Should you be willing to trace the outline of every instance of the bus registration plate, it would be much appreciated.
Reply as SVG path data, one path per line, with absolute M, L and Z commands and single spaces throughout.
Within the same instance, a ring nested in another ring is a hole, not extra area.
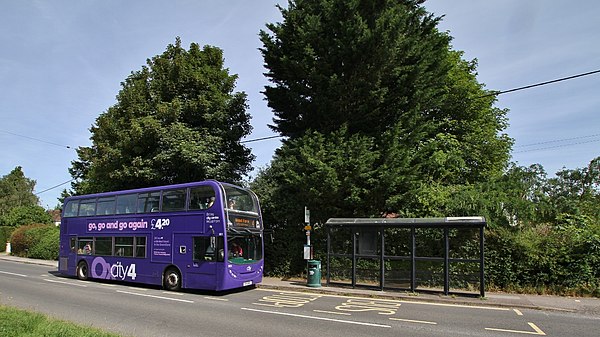
M 252 285 L 252 281 L 246 281 L 248 282 L 244 282 L 243 285 L 243 286 L 247 286 Z

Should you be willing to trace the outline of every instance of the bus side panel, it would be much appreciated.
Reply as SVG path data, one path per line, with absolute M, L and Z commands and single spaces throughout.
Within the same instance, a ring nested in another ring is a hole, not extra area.
M 150 253 L 151 261 L 154 263 L 168 264 L 173 262 L 173 254 L 176 253 L 175 249 L 171 235 L 165 232 L 152 232 L 152 241 L 150 245 L 151 249 Z
M 223 264 L 222 262 L 210 261 L 195 261 L 193 255 L 193 238 L 192 234 L 186 233 L 178 233 L 174 235 L 174 252 L 173 261 L 175 265 L 179 266 L 182 275 L 184 288 L 212 290 L 217 290 L 217 266 Z
M 88 276 L 90 279 L 111 280 L 157 285 L 162 285 L 162 272 L 165 265 L 149 263 L 148 259 L 131 258 L 108 256 L 91 256 L 79 255 L 76 262 L 85 261 L 88 265 Z

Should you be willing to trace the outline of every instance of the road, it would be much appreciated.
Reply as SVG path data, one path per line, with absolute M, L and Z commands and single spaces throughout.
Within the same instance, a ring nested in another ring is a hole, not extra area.
M 536 335 L 559 336 L 598 336 L 599 317 L 561 312 L 457 305 L 398 300 L 388 300 L 269 290 L 260 288 L 222 294 L 199 292 L 166 292 L 158 288 L 143 286 L 79 280 L 60 276 L 51 267 L 0 261 L 0 303 L 44 313 L 54 317 L 129 336 L 341 336 L 349 337 L 360 336 L 510 336 Z

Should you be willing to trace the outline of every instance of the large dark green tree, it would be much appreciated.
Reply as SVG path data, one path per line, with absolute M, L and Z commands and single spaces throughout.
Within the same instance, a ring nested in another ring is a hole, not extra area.
M 346 141 L 359 134 L 364 144 L 360 149 L 375 156 L 374 160 L 360 162 L 369 166 L 371 189 L 378 191 L 378 206 L 371 209 L 372 215 L 393 212 L 417 214 L 414 193 L 424 186 L 440 185 L 445 186 L 473 183 L 501 175 L 508 162 L 511 141 L 503 132 L 507 126 L 506 111 L 493 107 L 495 99 L 476 79 L 476 61 L 464 61 L 461 53 L 451 50 L 449 34 L 438 31 L 437 26 L 440 19 L 427 12 L 420 1 L 412 0 L 396 1 L 332 0 L 312 1 L 289 1 L 287 8 L 280 8 L 284 21 L 267 25 L 268 31 L 261 31 L 262 51 L 271 85 L 266 87 L 264 93 L 275 115 L 272 128 L 286 138 L 283 148 L 276 154 L 275 160 L 287 161 L 296 157 L 294 147 L 308 147 L 306 138 L 317 137 L 338 141 L 328 136 L 344 129 Z M 328 161 L 317 155 L 323 149 L 314 148 L 315 160 Z M 326 188 L 335 191 L 334 183 Z M 353 184 L 361 184 L 357 176 Z
M 69 173 L 78 180 L 72 186 L 76 194 L 201 180 L 209 178 L 237 182 L 250 170 L 253 157 L 249 149 L 240 143 L 240 139 L 249 134 L 251 129 L 245 92 L 234 92 L 237 77 L 224 68 L 223 52 L 219 48 L 191 43 L 189 50 L 182 48 L 178 37 L 174 45 L 168 45 L 164 53 L 147 60 L 147 65 L 132 73 L 122 84 L 122 88 L 117 96 L 117 103 L 99 116 L 91 129 L 92 146 L 78 148 L 79 159 L 73 162 Z
M 261 50 L 268 70 L 266 75 L 273 84 L 265 89 L 265 94 L 275 114 L 273 129 L 287 137 L 300 137 L 308 130 L 325 133 L 337 130 L 342 124 L 347 124 L 351 133 L 358 132 L 374 135 L 380 135 L 400 122 L 405 123 L 404 129 L 417 127 L 417 116 L 440 106 L 443 98 L 444 79 L 449 67 L 447 58 L 449 37 L 436 29 L 438 20 L 415 1 L 380 0 L 374 1 L 351 0 L 347 1 L 330 0 L 314 1 L 289 1 L 287 10 L 280 7 L 284 19 L 283 23 L 267 24 L 269 31 L 261 31 L 260 36 L 264 46 Z
M 275 115 L 271 128 L 285 137 L 284 145 L 277 151 L 271 166 L 258 176 L 254 186 L 265 193 L 277 216 L 271 221 L 281 231 L 282 223 L 295 228 L 301 223 L 303 206 L 312 206 L 311 216 L 321 222 L 332 216 L 381 216 L 392 213 L 404 216 L 427 216 L 438 215 L 433 206 L 444 205 L 459 187 L 501 176 L 508 162 L 511 141 L 503 132 L 507 126 L 506 111 L 493 106 L 495 99 L 476 78 L 476 61 L 464 61 L 461 52 L 453 51 L 450 44 L 451 37 L 437 28 L 440 19 L 427 11 L 419 0 L 322 0 L 318 1 L 296 0 L 281 8 L 283 22 L 270 24 L 260 34 L 267 77 L 271 83 L 263 91 Z

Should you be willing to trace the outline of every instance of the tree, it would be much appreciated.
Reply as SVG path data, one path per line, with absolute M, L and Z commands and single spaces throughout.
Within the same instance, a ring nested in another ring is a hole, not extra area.
M 7 215 L 12 208 L 21 206 L 25 207 L 30 206 L 35 206 L 39 204 L 39 199 L 33 192 L 36 183 L 35 180 L 30 179 L 25 176 L 20 166 L 18 166 L 8 174 L 0 178 L 0 218 Z
M 275 115 L 271 128 L 286 138 L 270 165 L 255 181 L 255 186 L 267 192 L 268 198 L 262 205 L 276 214 L 269 225 L 288 239 L 301 224 L 303 206 L 310 206 L 312 218 L 321 223 L 334 216 L 378 217 L 393 214 L 404 216 L 434 216 L 443 211 L 466 212 L 474 208 L 450 204 L 454 196 L 462 196 L 466 202 L 477 192 L 470 186 L 489 179 L 499 178 L 507 164 L 512 141 L 503 132 L 506 127 L 506 111 L 493 106 L 495 99 L 476 78 L 476 61 L 464 61 L 461 53 L 450 49 L 451 36 L 436 29 L 440 19 L 427 12 L 419 0 L 382 0 L 372 1 L 350 0 L 288 1 L 287 9 L 280 7 L 284 21 L 267 25 L 268 31 L 261 31 L 262 51 L 270 85 L 265 87 L 264 94 Z
M 285 153 L 295 153 L 294 147 L 308 142 L 293 142 L 306 136 L 324 137 L 334 141 L 329 135 L 344 129 L 347 133 L 346 141 L 359 134 L 375 158 L 369 170 L 374 171 L 371 188 L 384 197 L 371 209 L 373 217 L 387 212 L 427 215 L 414 203 L 416 193 L 425 185 L 447 186 L 478 182 L 501 175 L 508 162 L 511 139 L 502 133 L 507 126 L 506 111 L 493 107 L 495 100 L 476 79 L 476 61 L 463 61 L 461 52 L 451 51 L 449 34 L 438 31 L 437 26 L 440 19 L 427 12 L 418 0 L 391 1 L 330 0 L 314 1 L 289 1 L 287 10 L 280 7 L 284 22 L 266 25 L 270 32 L 261 31 L 262 52 L 271 86 L 266 87 L 264 93 L 275 114 L 273 129 L 288 138 L 276 159 L 286 161 Z
M 572 169 L 563 169 L 556 173 L 556 177 L 548 180 L 548 192 L 551 204 L 556 216 L 562 213 L 578 216 L 581 215 L 590 216 L 597 221 L 600 221 L 600 156 L 590 161 L 587 167 Z
M 27 225 L 36 223 L 41 224 L 52 224 L 52 218 L 44 208 L 40 206 L 19 206 L 11 209 L 6 215 L 1 218 L 1 223 L 4 225 L 16 227 L 23 225 Z
M 201 49 L 198 44 L 192 43 L 188 51 L 181 47 L 181 42 L 178 37 L 174 45 L 168 45 L 164 53 L 147 60 L 147 65 L 140 70 L 132 73 L 122 84 L 122 88 L 117 97 L 117 103 L 99 116 L 91 130 L 92 147 L 81 147 L 77 150 L 79 159 L 73 162 L 69 173 L 78 180 L 72 184 L 75 194 L 185 182 L 210 178 L 234 182 L 240 181 L 251 168 L 250 164 L 254 157 L 247 148 L 240 143 L 240 139 L 251 132 L 245 92 L 233 92 L 237 75 L 230 75 L 224 64 L 222 51 L 216 47 L 206 46 Z
M 402 121 L 404 129 L 417 127 L 417 114 L 441 105 L 443 79 L 448 70 L 447 49 L 450 38 L 436 29 L 439 19 L 428 13 L 419 5 L 422 1 L 407 0 L 401 1 L 383 0 L 366 2 L 358 0 L 338 1 L 325 0 L 317 1 L 289 1 L 287 9 L 279 7 L 284 19 L 283 23 L 266 25 L 272 35 L 262 30 L 259 35 L 264 46 L 261 50 L 268 70 L 266 75 L 274 85 L 266 87 L 264 93 L 275 114 L 273 129 L 286 137 L 300 137 L 309 130 L 325 133 L 334 131 L 347 123 L 350 133 L 358 132 L 377 136 Z

